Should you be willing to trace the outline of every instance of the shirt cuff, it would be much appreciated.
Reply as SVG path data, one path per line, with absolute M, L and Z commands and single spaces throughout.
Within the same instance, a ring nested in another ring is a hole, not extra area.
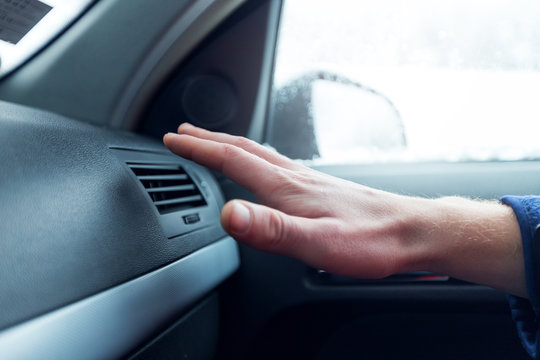
M 522 342 L 528 353 L 535 359 L 540 359 L 540 333 L 539 329 L 540 299 L 540 232 L 539 228 L 540 220 L 540 196 L 505 196 L 501 198 L 501 202 L 512 207 L 518 221 L 522 238 L 527 292 L 529 299 L 526 299 L 511 295 L 508 295 L 508 300 L 510 305 L 512 316 L 516 324 L 517 329 Z

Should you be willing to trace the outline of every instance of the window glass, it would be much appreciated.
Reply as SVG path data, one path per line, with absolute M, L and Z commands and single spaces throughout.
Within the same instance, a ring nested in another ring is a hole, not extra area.
M 292 158 L 311 159 L 321 163 L 420 161 L 476 161 L 538 159 L 540 154 L 540 2 L 535 0 L 416 0 L 400 1 L 386 0 L 368 1 L 346 0 L 285 0 L 282 13 L 266 142 Z
M 0 0 L 0 78 L 8 74 L 26 61 L 54 38 L 96 0 Z

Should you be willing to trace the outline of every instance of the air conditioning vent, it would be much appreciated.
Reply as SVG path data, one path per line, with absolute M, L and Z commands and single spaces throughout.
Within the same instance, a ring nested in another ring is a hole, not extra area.
M 141 182 L 161 215 L 162 214 L 208 205 L 207 204 L 202 194 L 194 182 L 179 164 L 156 164 L 127 162 L 127 164 Z

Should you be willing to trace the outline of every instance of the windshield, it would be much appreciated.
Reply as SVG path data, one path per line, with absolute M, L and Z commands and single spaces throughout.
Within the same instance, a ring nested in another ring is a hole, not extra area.
M 51 41 L 83 12 L 87 8 L 97 0 L 12 0 L 0 0 L 0 78 L 14 70 Z

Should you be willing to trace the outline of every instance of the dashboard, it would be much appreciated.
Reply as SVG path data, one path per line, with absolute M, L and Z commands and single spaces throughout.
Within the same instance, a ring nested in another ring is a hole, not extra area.
M 110 132 L 48 113 L 2 102 L 1 109 L 2 142 L 5 147 L 0 159 L 2 195 L 1 253 L 10 255 L 3 258 L 0 303 L 4 310 L 0 319 L 0 346 L 4 358 L 32 358 L 37 353 L 49 354 L 51 358 L 114 358 L 124 354 L 168 323 L 172 317 L 182 313 L 236 270 L 239 265 L 237 245 L 219 226 L 219 212 L 224 200 L 215 181 L 207 170 L 169 153 L 158 143 L 121 132 Z M 13 166 L 14 159 L 24 167 Z

